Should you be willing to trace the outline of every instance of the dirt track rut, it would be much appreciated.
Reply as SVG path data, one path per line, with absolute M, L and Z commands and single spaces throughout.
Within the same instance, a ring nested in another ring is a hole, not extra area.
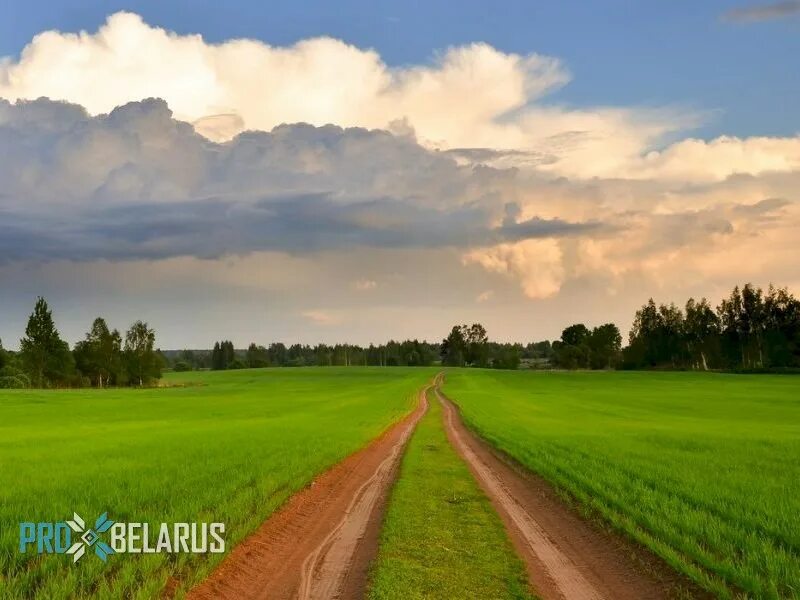
M 503 457 L 464 425 L 456 406 L 442 394 L 437 386 L 434 392 L 444 407 L 444 420 L 449 440 L 469 466 L 476 479 L 499 513 L 520 556 L 525 562 L 530 580 L 538 596 L 545 600 L 657 600 L 678 597 L 707 596 L 692 590 L 690 585 L 654 556 L 615 535 L 609 533 L 583 519 L 563 503 L 549 484 Z
M 420 392 L 418 406 L 411 414 L 366 447 L 319 476 L 312 485 L 295 495 L 254 533 L 237 546 L 208 579 L 189 592 L 189 599 L 229 599 L 308 600 L 364 597 L 369 566 L 377 551 L 379 534 L 387 499 L 408 439 L 427 408 L 427 387 Z

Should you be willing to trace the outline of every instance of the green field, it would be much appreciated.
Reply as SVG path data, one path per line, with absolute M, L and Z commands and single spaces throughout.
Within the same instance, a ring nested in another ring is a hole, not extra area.
M 229 550 L 290 496 L 320 472 L 360 447 L 412 408 L 417 390 L 433 378 L 436 369 L 370 368 L 306 368 L 172 374 L 164 382 L 174 387 L 140 390 L 2 391 L 0 405 L 0 598 L 149 598 L 158 595 L 171 575 L 185 588 L 198 581 L 221 559 L 221 555 L 158 554 L 114 557 L 106 565 L 90 555 L 73 567 L 69 557 L 18 553 L 19 521 L 61 521 L 76 512 L 91 520 L 104 511 L 118 521 L 171 522 L 220 521 L 227 523 L 226 542 Z M 537 373 L 463 369 L 448 371 L 444 391 L 461 406 L 466 421 L 484 437 L 554 483 L 595 518 L 605 520 L 663 556 L 668 563 L 720 597 L 800 598 L 800 377 L 682 373 Z M 490 505 L 444 437 L 438 404 L 434 402 L 412 439 L 391 499 L 371 587 L 371 598 L 462 597 L 525 598 L 524 573 Z
M 506 535 L 503 525 L 487 498 L 478 487 L 466 465 L 450 446 L 443 428 L 441 407 L 434 394 L 429 394 L 430 408 L 411 440 L 401 466 L 401 471 L 392 493 L 381 537 L 381 547 L 373 572 L 369 599 L 374 600 L 440 599 L 481 598 L 528 599 L 526 572 Z
M 110 558 L 107 565 L 90 555 L 72 567 L 70 557 L 18 553 L 19 521 L 62 521 L 75 511 L 88 520 L 108 510 L 110 518 L 121 521 L 162 522 L 220 521 L 227 523 L 226 538 L 228 550 L 261 522 L 293 492 L 308 483 L 317 473 L 356 450 L 412 408 L 417 390 L 433 377 L 434 370 L 394 368 L 386 369 L 305 368 L 170 375 L 166 384 L 201 383 L 193 386 L 139 390 L 1 391 L 0 404 L 0 598 L 56 597 L 156 598 L 171 574 L 186 585 L 199 580 L 222 555 L 154 554 Z
M 613 524 L 655 551 L 674 567 L 720 597 L 800 598 L 800 378 L 789 376 L 755 376 L 685 373 L 549 373 L 452 370 L 447 373 L 444 391 L 461 406 L 466 422 L 488 440 L 564 490 L 589 512 Z

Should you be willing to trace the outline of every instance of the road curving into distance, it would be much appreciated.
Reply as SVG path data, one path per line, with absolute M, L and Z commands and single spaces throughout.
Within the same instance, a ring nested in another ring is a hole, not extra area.
M 377 554 L 381 527 L 388 499 L 409 439 L 428 407 L 428 393 L 433 392 L 443 407 L 443 419 L 448 440 L 467 465 L 500 516 L 517 551 L 525 563 L 532 589 L 541 600 L 653 600 L 705 596 L 652 554 L 586 520 L 568 507 L 548 483 L 507 458 L 463 425 L 458 408 L 441 391 L 442 373 L 420 392 L 415 410 L 361 450 L 317 477 L 311 485 L 293 496 L 241 544 L 237 545 L 214 572 L 186 596 L 193 600 L 231 599 L 298 600 L 358 599 L 366 595 L 370 565 Z

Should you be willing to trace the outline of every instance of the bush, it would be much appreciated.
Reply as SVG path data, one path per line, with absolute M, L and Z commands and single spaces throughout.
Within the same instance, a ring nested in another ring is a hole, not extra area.
M 0 389 L 20 389 L 29 388 L 31 384 L 29 377 L 24 373 L 10 366 L 0 369 Z

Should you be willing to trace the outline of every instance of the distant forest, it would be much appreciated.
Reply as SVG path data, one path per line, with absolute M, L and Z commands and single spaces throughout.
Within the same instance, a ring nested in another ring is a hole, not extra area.
M 160 379 L 163 371 L 219 370 L 272 367 L 329 366 L 428 366 L 435 365 L 508 369 L 666 369 L 788 372 L 800 369 L 800 302 L 785 288 L 769 287 L 766 291 L 746 283 L 714 307 L 705 299 L 689 299 L 683 308 L 649 301 L 636 312 L 627 347 L 623 347 L 620 330 L 611 322 L 590 329 L 580 322 L 564 329 L 559 340 L 526 343 L 493 343 L 482 324 L 456 325 L 439 344 L 415 340 L 393 341 L 380 345 L 322 344 L 312 345 L 273 343 L 267 346 L 251 343 L 247 349 L 236 349 L 230 340 L 217 341 L 211 350 L 158 350 L 155 346 L 156 332 L 141 320 L 131 324 L 123 337 L 117 329 L 110 330 L 104 319 L 96 318 L 84 339 L 71 348 L 61 339 L 46 301 L 39 297 L 30 317 L 18 352 L 5 351 L 0 341 L 0 388 L 148 386 Z

